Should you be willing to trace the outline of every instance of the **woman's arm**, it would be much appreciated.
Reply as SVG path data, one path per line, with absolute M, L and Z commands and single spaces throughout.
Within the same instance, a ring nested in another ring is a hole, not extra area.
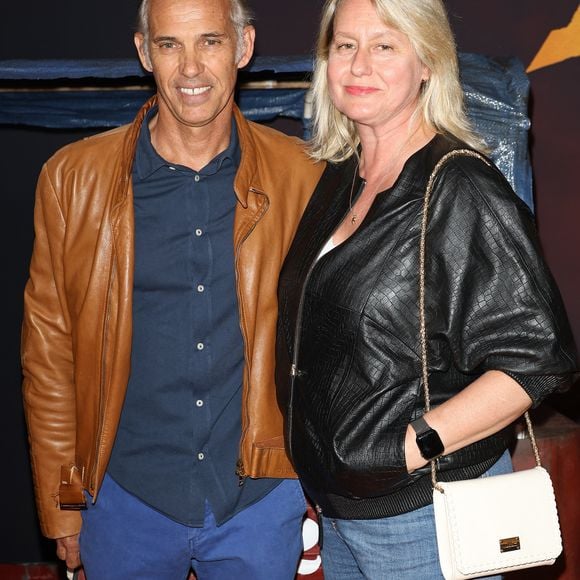
M 439 435 L 445 448 L 444 454 L 448 454 L 486 437 L 502 429 L 520 417 L 532 404 L 532 400 L 519 383 L 501 371 L 487 371 L 459 393 L 424 415 L 425 420 Z M 411 472 L 427 463 L 420 453 L 416 443 L 416 435 L 414 429 L 409 425 L 406 432 L 405 451 L 407 470 Z

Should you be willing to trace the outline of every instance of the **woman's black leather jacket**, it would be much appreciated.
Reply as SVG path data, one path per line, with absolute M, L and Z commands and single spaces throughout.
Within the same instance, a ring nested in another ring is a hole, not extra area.
M 418 310 L 418 258 L 421 208 L 427 180 L 438 160 L 449 150 L 466 146 L 439 135 L 409 159 L 393 188 L 378 194 L 363 223 L 352 237 L 317 260 L 321 249 L 347 214 L 356 160 L 328 166 L 307 208 L 280 277 L 277 358 L 278 399 L 286 419 L 287 448 L 306 490 L 329 517 L 374 518 L 406 512 L 432 502 L 429 466 L 408 475 L 405 465 L 404 440 L 408 423 L 423 413 Z M 548 393 L 562 386 L 577 367 L 572 336 L 559 293 L 540 254 L 532 215 L 498 171 L 476 158 L 455 157 L 442 168 L 432 192 L 427 239 L 426 302 L 431 402 L 433 407 L 447 400 L 487 370 L 502 370 L 517 380 L 537 405 Z M 505 430 L 438 460 L 441 481 L 476 477 L 488 469 L 507 448 L 509 433 Z

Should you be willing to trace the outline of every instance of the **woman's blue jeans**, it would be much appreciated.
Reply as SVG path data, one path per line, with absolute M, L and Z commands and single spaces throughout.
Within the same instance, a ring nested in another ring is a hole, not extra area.
M 364 520 L 348 520 L 322 517 L 323 533 L 322 560 L 325 580 L 439 580 L 443 578 L 439 564 L 433 508 L 432 504 L 402 515 L 378 519 Z M 511 472 L 512 466 L 508 451 L 481 477 Z M 500 576 L 489 577 L 497 580 Z

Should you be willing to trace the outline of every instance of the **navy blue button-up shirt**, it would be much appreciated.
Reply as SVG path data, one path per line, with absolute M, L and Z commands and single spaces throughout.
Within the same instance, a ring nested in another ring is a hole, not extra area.
M 152 147 L 148 124 L 154 109 L 143 125 L 138 143 L 133 173 L 135 224 L 135 262 L 133 304 L 133 337 L 130 381 L 108 472 L 124 488 L 154 508 L 181 523 L 193 526 L 203 526 L 205 500 L 209 502 L 219 524 L 268 493 L 280 480 L 247 480 L 241 488 L 235 472 L 241 432 L 241 390 L 244 359 L 236 289 L 233 240 L 233 227 L 236 202 L 233 184 L 240 157 L 236 126 L 232 122 L 232 136 L 228 147 L 199 172 L 166 162 Z

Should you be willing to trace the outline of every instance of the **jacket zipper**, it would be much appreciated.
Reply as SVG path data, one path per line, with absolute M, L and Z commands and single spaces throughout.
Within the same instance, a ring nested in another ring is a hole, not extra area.
M 103 331 L 102 353 L 101 366 L 101 375 L 99 389 L 99 407 L 98 411 L 99 423 L 99 428 L 97 434 L 95 452 L 95 465 L 91 477 L 91 485 L 93 493 L 96 488 L 96 475 L 99 470 L 101 456 L 102 442 L 102 436 L 104 425 L 104 420 L 106 371 L 106 359 L 108 344 L 108 329 L 110 321 L 112 287 L 115 276 L 115 268 L 113 260 L 108 286 L 105 319 Z M 96 492 L 93 495 L 93 503 L 96 499 Z
M 305 293 L 307 284 L 312 273 L 320 258 L 319 252 L 307 271 L 302 287 L 297 312 L 293 345 L 293 353 L 290 374 L 291 379 L 287 417 L 287 429 L 288 433 L 287 440 L 288 454 L 293 459 L 292 446 L 292 415 L 294 388 L 294 379 L 305 374 L 298 368 L 298 356 L 300 345 L 300 335 L 302 323 L 302 317 L 304 306 Z M 326 242 L 333 236 L 349 213 L 348 209 L 330 235 Z M 361 192 L 361 186 L 359 185 L 356 198 L 357 199 Z
M 91 474 L 91 488 L 96 491 L 96 474 L 98 473 L 101 460 L 103 443 L 102 441 L 105 417 L 105 387 L 107 374 L 106 371 L 106 360 L 108 344 L 108 330 L 110 322 L 111 310 L 111 299 L 113 284 L 116 277 L 115 254 L 115 244 L 113 243 L 112 249 L 110 270 L 108 284 L 105 317 L 103 331 L 101 369 L 101 373 L 99 389 L 99 406 L 98 413 L 99 425 L 95 445 L 95 459 L 94 468 Z M 115 210 L 120 211 L 120 207 L 125 200 L 123 199 L 113 208 L 112 213 L 114 215 Z M 111 219 L 111 225 L 112 235 L 115 236 L 114 230 L 117 223 L 115 219 Z M 93 504 L 96 500 L 97 493 L 93 493 Z M 131 178 L 126 176 L 125 181 Z
M 318 261 L 316 258 L 310 265 L 308 269 L 302 286 L 298 305 L 296 321 L 294 333 L 292 360 L 290 372 L 290 388 L 288 404 L 287 421 L 287 440 L 288 454 L 292 460 L 293 458 L 292 441 L 293 409 L 294 383 L 296 378 L 305 375 L 298 367 L 298 353 L 300 346 L 300 335 L 302 324 L 302 318 L 304 306 L 304 302 L 306 287 L 310 277 Z
M 254 230 L 257 224 L 269 206 L 267 195 L 263 192 L 252 187 L 249 187 L 249 192 L 264 196 L 266 200 L 266 206 L 250 228 L 239 242 L 235 250 L 235 264 L 236 286 L 236 291 L 238 299 L 238 306 L 240 314 L 240 327 L 244 343 L 245 372 L 248 376 L 247 381 L 247 391 L 249 391 L 249 361 L 246 352 L 247 339 L 242 322 L 244 318 L 243 313 L 243 302 L 240 295 L 239 274 L 239 257 L 242 245 Z M 235 472 L 238 477 L 238 486 L 243 486 L 248 475 L 246 472 L 242 457 L 242 444 L 247 432 L 248 421 L 246 416 L 242 415 L 242 429 L 239 446 L 239 456 L 236 464 L 236 468 Z M 244 400 L 242 402 L 242 412 L 245 408 L 247 413 L 247 407 Z

